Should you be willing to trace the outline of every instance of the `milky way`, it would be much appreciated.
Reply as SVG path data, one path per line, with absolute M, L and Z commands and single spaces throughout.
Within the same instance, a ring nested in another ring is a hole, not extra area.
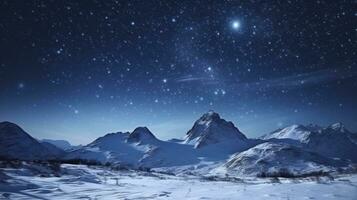
M 338 121 L 344 122 L 349 129 L 357 130 L 357 100 L 356 37 L 357 33 L 355 4 L 351 1 L 279 1 L 272 2 L 254 1 L 105 1 L 36 1 L 2 0 L 0 4 L 0 121 L 13 121 L 23 126 L 33 135 L 40 138 L 65 138 L 77 143 L 85 143 L 108 132 L 131 130 L 137 126 L 147 126 L 161 138 L 182 137 L 197 117 L 209 110 L 214 110 L 235 123 L 246 135 L 253 137 L 292 123 L 314 123 L 325 125 Z

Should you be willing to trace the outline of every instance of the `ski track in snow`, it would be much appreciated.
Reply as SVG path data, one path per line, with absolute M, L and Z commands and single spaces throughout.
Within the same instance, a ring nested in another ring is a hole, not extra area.
M 339 177 L 332 181 L 324 180 L 320 182 L 303 179 L 282 179 L 280 183 L 275 183 L 270 179 L 255 179 L 245 180 L 241 182 L 215 181 L 210 181 L 192 176 L 174 176 L 155 173 L 128 171 L 112 171 L 101 167 L 91 168 L 81 165 L 62 165 L 62 168 L 66 170 L 66 174 L 59 177 L 42 177 L 23 174 L 20 169 L 15 170 L 5 169 L 4 172 L 11 177 L 5 184 L 0 181 L 0 199 L 57 199 L 61 200 L 66 199 L 247 199 L 251 200 L 260 199 L 299 199 L 303 200 L 310 199 L 346 199 L 351 200 L 357 198 L 357 175 L 347 175 Z

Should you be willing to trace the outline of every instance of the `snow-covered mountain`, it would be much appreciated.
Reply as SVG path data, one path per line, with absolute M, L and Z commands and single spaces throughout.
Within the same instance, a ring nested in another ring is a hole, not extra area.
M 196 121 L 191 129 L 187 133 L 185 138 L 184 143 L 194 145 L 194 148 L 198 149 L 215 146 L 222 149 L 220 150 L 226 149 L 227 151 L 231 151 L 231 153 L 238 151 L 243 150 L 249 147 L 251 142 L 247 138 L 244 134 L 240 132 L 238 128 L 234 126 L 232 122 L 222 119 L 219 114 L 212 111 L 210 111 L 202 116 Z
M 108 163 L 155 168 L 160 167 L 168 167 L 188 165 L 195 165 L 205 160 L 213 161 L 222 160 L 228 158 L 230 154 L 244 150 L 256 144 L 256 140 L 249 140 L 236 128 L 232 122 L 228 122 L 223 119 L 216 113 L 212 112 L 208 112 L 195 122 L 194 127 L 188 132 L 184 141 L 178 140 L 162 141 L 156 138 L 147 127 L 139 127 L 130 133 L 117 133 L 109 134 L 96 140 L 88 145 L 78 150 L 70 152 L 65 159 L 73 159 L 94 160 L 103 163 L 110 162 Z
M 260 140 L 249 139 L 234 126 L 234 124 L 223 119 L 217 113 L 210 111 L 199 118 L 188 132 L 183 140 L 178 140 L 162 141 L 156 138 L 147 127 L 139 127 L 130 133 L 116 133 L 108 134 L 98 139 L 86 146 L 78 150 L 70 152 L 65 159 L 74 159 L 93 160 L 105 163 L 118 164 L 133 167 L 145 167 L 172 171 L 183 170 L 196 171 L 200 169 L 204 169 L 208 171 L 224 163 L 233 153 L 236 157 L 240 152 L 263 148 L 271 152 L 287 148 L 277 148 L 277 142 L 281 146 L 284 144 L 293 149 L 296 154 L 302 155 L 301 162 L 305 162 L 303 155 L 308 157 L 305 159 L 316 158 L 311 155 L 320 156 L 322 161 L 327 160 L 326 166 L 330 166 L 330 160 L 323 155 L 330 156 L 325 154 L 319 149 L 313 149 L 312 142 L 324 137 L 316 135 L 325 129 L 315 125 L 301 126 L 303 125 L 295 125 L 282 129 L 273 132 L 264 136 Z M 289 162 L 283 163 L 279 166 L 277 164 L 281 163 L 283 158 L 292 162 L 297 159 L 289 153 L 280 158 L 275 162 L 271 162 L 271 166 L 281 168 L 285 165 L 289 165 Z M 303 172 L 306 172 L 312 169 L 316 170 L 324 167 L 323 162 L 316 162 L 320 165 L 312 165 Z M 344 128 L 334 125 L 332 130 L 348 132 Z M 260 144 L 266 142 L 266 139 L 275 145 L 269 143 L 265 146 Z M 309 151 L 321 153 L 320 155 L 302 150 L 305 148 Z M 256 154 L 257 159 L 264 155 Z M 304 168 L 308 165 L 295 165 Z M 337 151 L 346 152 L 342 148 Z M 273 160 L 279 157 L 272 157 Z M 228 170 L 233 167 L 227 167 Z
M 41 142 L 49 143 L 63 150 L 68 150 L 73 148 L 71 144 L 68 141 L 64 140 L 60 140 L 46 139 L 42 139 Z
M 303 147 L 309 150 L 320 154 L 329 157 L 333 157 L 352 160 L 353 162 L 357 162 L 357 145 L 355 140 L 356 136 L 348 130 L 345 127 L 342 123 L 335 123 L 325 128 L 321 127 L 308 125 L 309 126 L 297 125 L 293 125 L 273 132 L 265 135 L 260 138 L 268 140 L 276 139 L 283 140 L 285 139 L 299 141 Z
M 159 141 L 154 135 L 147 127 L 137 127 L 133 132 L 128 135 L 127 142 L 133 143 L 144 144 L 153 144 L 159 142 Z
M 79 149 L 70 152 L 66 155 L 65 159 L 79 159 L 86 160 L 95 161 L 103 163 L 122 164 L 123 162 L 127 165 L 131 165 L 135 164 L 141 158 L 145 152 L 149 149 L 147 145 L 143 146 L 139 144 L 134 144 L 127 141 L 130 134 L 127 132 L 123 133 L 119 132 L 117 133 L 111 133 L 97 139 L 91 143 Z
M 249 139 L 231 122 L 224 120 L 216 112 L 210 111 L 196 121 L 183 140 L 175 139 L 167 141 L 159 140 L 147 127 L 139 127 L 131 132 L 124 132 L 111 133 L 97 139 L 87 145 L 74 149 L 67 149 L 71 145 L 67 142 L 47 140 L 41 142 L 37 141 L 16 125 L 8 122 L 0 123 L 0 157 L 28 160 L 47 159 L 57 158 L 62 155 L 61 160 L 86 161 L 137 168 L 150 168 L 156 170 L 176 173 L 186 172 L 204 174 L 212 171 L 236 174 L 245 174 L 273 173 L 286 168 L 292 173 L 307 173 L 322 170 L 332 170 L 342 165 L 346 166 L 349 161 L 357 163 L 356 151 L 357 153 L 356 135 L 347 130 L 340 122 L 324 128 L 316 125 L 293 125 L 267 134 L 258 139 Z M 55 146 L 53 143 L 65 149 L 66 153 Z
M 353 142 L 350 138 L 351 132 L 346 129 L 344 125 L 340 123 L 336 123 L 325 128 L 311 135 L 308 139 L 306 143 L 307 148 L 313 151 L 325 156 L 352 160 L 353 162 L 357 162 L 357 144 Z
M 56 147 L 48 143 L 42 144 L 32 137 L 17 125 L 13 123 L 9 122 L 0 122 L 0 157 L 7 159 L 33 160 L 39 160 L 52 159 L 57 158 L 63 154 L 64 152 Z
M 265 142 L 243 152 L 232 155 L 230 159 L 222 166 L 216 169 L 215 172 L 236 175 L 248 175 L 257 176 L 265 174 L 268 175 L 278 175 L 282 174 L 287 175 L 300 175 L 323 171 L 329 171 L 334 170 L 339 167 L 346 166 L 346 163 L 328 158 L 312 152 L 306 151 L 301 148 L 291 145 L 285 143 Z
M 125 132 L 111 133 L 97 139 L 91 143 L 77 150 L 73 151 L 66 155 L 65 159 L 67 160 L 78 159 L 91 161 L 95 161 L 103 163 L 110 163 L 114 165 L 118 165 L 132 167 L 136 168 L 141 167 L 148 167 L 152 168 L 157 167 L 168 167 L 191 164 L 199 161 L 191 145 L 180 144 L 172 142 L 162 141 L 158 139 L 153 135 L 147 127 L 138 127 L 132 133 Z
M 277 130 L 262 136 L 259 138 L 266 140 L 274 138 L 279 139 L 288 139 L 297 140 L 300 142 L 304 142 L 310 135 L 313 131 L 313 130 L 306 126 L 300 125 L 292 125 L 281 129 L 279 129 Z

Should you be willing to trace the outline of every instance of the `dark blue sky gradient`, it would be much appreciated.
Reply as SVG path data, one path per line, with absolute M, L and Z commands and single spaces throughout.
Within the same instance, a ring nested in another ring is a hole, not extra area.
M 280 127 L 296 123 L 313 123 L 324 125 L 340 121 L 353 131 L 357 131 L 357 71 L 356 66 L 357 32 L 355 6 L 354 1 L 223 1 L 94 1 L 38 1 L 2 0 L 0 4 L 0 121 L 12 121 L 22 126 L 35 137 L 42 138 L 67 139 L 76 144 L 88 142 L 109 132 L 133 130 L 137 126 L 147 126 L 160 138 L 182 137 L 200 115 L 212 109 L 221 114 L 225 119 L 233 121 L 248 137 L 256 137 Z M 241 24 L 237 29 L 231 25 L 235 22 Z

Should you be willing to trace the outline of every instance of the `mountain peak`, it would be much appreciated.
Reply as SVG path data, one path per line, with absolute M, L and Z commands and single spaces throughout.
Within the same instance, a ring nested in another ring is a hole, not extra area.
M 345 132 L 346 130 L 345 125 L 343 123 L 339 122 L 338 122 L 336 123 L 335 123 L 327 127 L 327 129 L 331 129 L 336 131 Z
M 203 123 L 211 121 L 218 121 L 222 120 L 218 113 L 217 113 L 212 110 L 209 111 L 201 116 L 198 120 L 200 123 Z
M 230 141 L 239 140 L 245 140 L 246 138 L 234 125 L 232 122 L 222 119 L 219 114 L 211 110 L 203 115 L 195 122 L 193 127 L 189 130 L 187 134 L 186 133 L 185 143 L 190 144 L 194 144 L 195 148 L 199 148 L 208 144 L 212 144 Z
M 209 110 L 209 111 L 201 116 L 201 119 L 212 120 L 217 119 L 221 119 L 219 114 L 213 111 L 214 110 Z
M 220 115 L 212 110 L 211 110 L 204 114 L 195 122 L 199 124 L 204 124 L 209 125 L 211 123 L 218 123 L 222 124 L 222 123 L 227 125 L 230 126 L 234 127 L 234 124 L 232 122 L 228 121 L 225 120 L 220 117 Z
M 130 132 L 117 132 L 113 133 L 109 133 L 96 139 L 91 143 L 86 146 L 94 146 L 99 144 L 103 144 L 110 143 L 116 141 L 124 140 L 128 137 L 129 133 Z
M 13 137 L 17 135 L 18 136 L 30 137 L 21 127 L 14 123 L 6 121 L 2 122 L 0 122 L 0 135 L 4 135 L 4 138 L 7 135 L 12 135 Z
M 17 124 L 7 121 L 2 121 L 4 122 L 0 122 L 0 129 L 7 127 L 8 128 L 20 128 Z
M 154 141 L 158 140 L 153 134 L 147 127 L 137 127 L 133 132 L 129 134 L 127 141 L 130 142 L 139 142 Z
M 0 122 L 0 157 L 12 159 L 18 159 L 29 160 L 38 159 L 40 160 L 50 158 L 54 158 L 58 156 L 63 152 L 57 148 L 50 145 L 42 144 L 35 139 L 27 133 L 19 126 L 14 123 L 5 121 L 6 122 Z
M 292 125 L 287 127 L 287 128 L 294 129 L 305 129 L 307 128 L 303 125 L 299 124 L 294 124 Z

